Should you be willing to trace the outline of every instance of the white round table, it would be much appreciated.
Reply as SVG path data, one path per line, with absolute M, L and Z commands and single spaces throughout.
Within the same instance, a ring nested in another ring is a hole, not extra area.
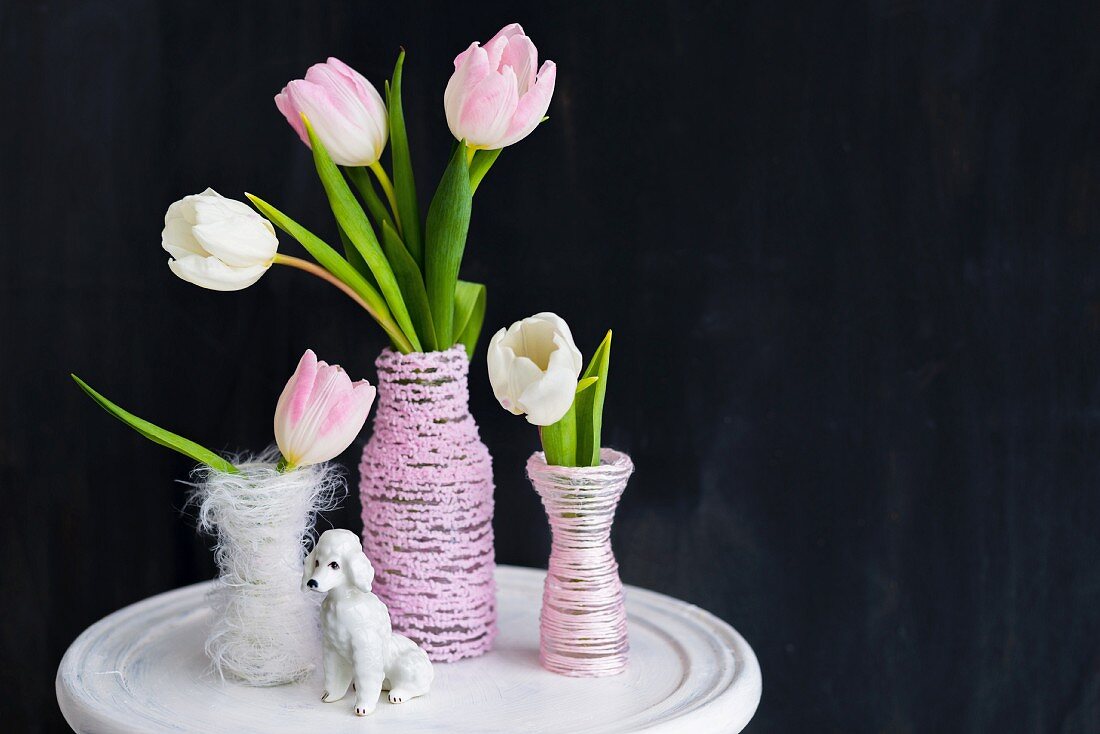
M 210 611 L 206 602 L 207 582 L 160 594 L 118 611 L 88 628 L 70 647 L 59 666 L 55 691 L 64 717 L 76 732 L 102 734 L 109 732 L 231 732 L 235 734 L 287 732 L 486 733 L 606 734 L 625 732 L 712 734 L 740 732 L 755 713 L 761 694 L 761 673 L 753 650 L 734 629 L 703 609 L 652 591 L 626 587 L 631 654 L 628 671 L 611 678 L 583 679 L 558 676 L 542 669 L 538 661 L 538 618 L 545 571 L 503 566 L 497 570 L 500 633 L 492 652 L 479 658 L 436 666 L 436 679 L 429 695 L 395 706 L 382 699 L 372 717 L 355 717 L 351 697 L 331 704 L 321 703 L 319 673 L 303 683 L 270 688 L 254 688 L 219 679 L 210 671 L 203 647 Z

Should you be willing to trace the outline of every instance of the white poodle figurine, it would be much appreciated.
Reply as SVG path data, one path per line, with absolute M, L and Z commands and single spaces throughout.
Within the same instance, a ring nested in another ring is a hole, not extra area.
M 324 702 L 338 701 L 345 696 L 350 684 L 356 692 L 355 714 L 363 716 L 373 713 L 381 690 L 389 690 L 389 702 L 396 704 L 427 693 L 434 676 L 431 663 L 426 653 L 407 637 L 392 632 L 389 614 L 385 605 L 371 591 L 375 571 L 364 553 L 358 535 L 347 530 L 333 529 L 323 533 L 305 562 L 302 587 L 327 595 L 321 606 L 323 640 Z

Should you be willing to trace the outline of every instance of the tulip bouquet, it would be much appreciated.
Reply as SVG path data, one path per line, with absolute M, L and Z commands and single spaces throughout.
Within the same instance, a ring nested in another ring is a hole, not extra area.
M 443 96 L 447 122 L 456 144 L 422 223 L 402 105 L 404 51 L 399 54 L 391 80 L 385 84 L 385 100 L 368 80 L 335 57 L 310 67 L 303 78 L 289 82 L 275 98 L 276 106 L 313 154 L 314 163 L 334 217 L 343 253 L 263 199 L 245 194 L 257 210 L 208 190 L 173 203 L 166 214 L 161 246 L 170 254 L 169 267 L 180 278 L 208 289 L 230 291 L 252 286 L 274 263 L 297 268 L 327 280 L 357 302 L 383 329 L 399 353 L 444 351 L 459 343 L 472 356 L 482 326 L 486 296 L 485 285 L 458 279 L 475 193 L 504 148 L 526 138 L 544 119 L 555 86 L 556 68 L 551 60 L 538 67 L 537 49 L 518 24 L 510 24 L 483 46 L 473 43 L 454 60 L 454 70 Z M 280 254 L 273 224 L 300 243 L 314 261 Z M 381 161 L 389 142 L 390 171 Z
M 493 533 L 493 488 L 491 458 L 468 408 L 468 367 L 482 328 L 486 305 L 485 285 L 459 279 L 475 194 L 504 149 L 529 136 L 544 119 L 556 84 L 556 67 L 550 60 L 539 65 L 537 48 L 518 23 L 507 25 L 483 45 L 474 41 L 457 56 L 441 101 L 455 146 L 422 219 L 403 107 L 403 50 L 382 93 L 356 71 L 334 57 L 314 66 L 275 95 L 275 105 L 310 151 L 336 225 L 328 242 L 261 197 L 245 194 L 253 207 L 208 190 L 179 200 L 168 208 L 161 240 L 173 274 L 210 290 L 236 291 L 256 283 L 273 264 L 292 267 L 324 279 L 354 300 L 382 327 L 391 345 L 377 358 L 379 403 L 374 429 L 359 466 L 365 549 L 377 568 L 375 591 L 390 609 L 394 630 L 418 641 L 434 660 L 453 660 L 487 652 L 496 633 Z M 279 253 L 278 228 L 302 245 L 309 259 Z
M 306 540 L 317 512 L 333 508 L 344 485 L 341 469 L 328 462 L 350 445 L 362 428 L 375 397 L 375 388 L 364 380 L 353 382 L 339 366 L 326 364 L 307 349 L 278 400 L 274 420 L 276 447 L 254 456 L 228 458 L 123 410 L 73 374 L 73 379 L 102 408 L 150 440 L 177 451 L 198 462 L 191 500 L 198 507 L 199 529 L 216 534 L 215 556 L 220 574 L 211 598 L 215 618 L 205 646 L 217 672 L 257 686 L 297 681 L 312 670 L 320 650 L 315 604 L 298 590 Z

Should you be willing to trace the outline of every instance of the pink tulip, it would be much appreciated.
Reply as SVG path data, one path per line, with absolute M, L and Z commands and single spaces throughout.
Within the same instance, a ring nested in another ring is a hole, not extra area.
M 496 149 L 516 143 L 531 133 L 546 114 L 555 87 L 556 67 L 552 61 L 545 61 L 536 76 L 538 57 L 536 48 L 518 23 L 506 26 L 481 48 L 476 41 L 454 60 L 455 70 L 445 90 L 444 103 L 448 124 L 453 135 L 473 148 Z
M 385 104 L 377 91 L 366 78 L 336 58 L 330 57 L 326 62 L 313 65 L 307 71 L 304 79 L 290 81 L 275 98 L 276 105 L 306 145 L 311 144 L 300 115 L 306 114 L 315 133 L 336 164 L 348 166 L 368 166 L 378 161 L 385 147 L 388 136 L 388 118 Z
M 289 467 L 309 465 L 327 461 L 337 456 L 352 443 L 361 430 L 375 398 L 376 389 L 365 380 L 353 383 L 341 367 L 319 362 L 313 350 L 307 350 L 302 357 L 293 376 L 289 380 L 279 399 L 274 418 L 274 427 L 277 444 Z

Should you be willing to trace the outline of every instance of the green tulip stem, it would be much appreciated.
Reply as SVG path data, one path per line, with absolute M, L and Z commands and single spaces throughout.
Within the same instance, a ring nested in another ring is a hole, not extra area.
M 403 231 L 396 199 L 395 193 L 392 182 L 379 160 L 369 166 L 374 173 L 380 184 L 389 203 L 391 211 L 399 231 Z

